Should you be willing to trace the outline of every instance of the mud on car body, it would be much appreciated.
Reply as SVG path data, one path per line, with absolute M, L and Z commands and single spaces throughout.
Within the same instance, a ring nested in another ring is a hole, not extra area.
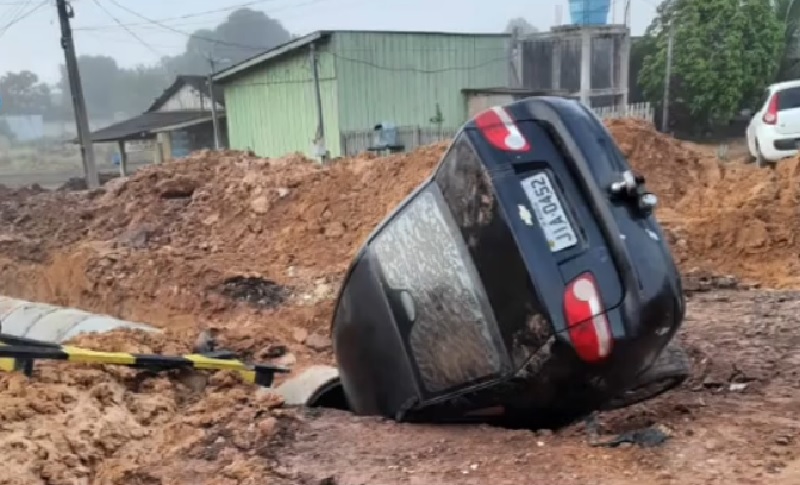
M 633 172 L 599 119 L 580 102 L 541 96 L 486 110 L 464 125 L 432 175 L 375 229 L 354 260 L 340 292 L 331 328 L 341 381 L 350 408 L 358 414 L 377 414 L 399 419 L 460 420 L 492 411 L 500 419 L 528 420 L 570 418 L 599 408 L 619 406 L 663 392 L 680 382 L 687 372 L 681 365 L 669 367 L 670 383 L 641 397 L 625 394 L 650 382 L 641 381 L 648 373 L 661 379 L 652 369 L 683 320 L 685 309 L 678 272 L 652 210 L 656 199 Z

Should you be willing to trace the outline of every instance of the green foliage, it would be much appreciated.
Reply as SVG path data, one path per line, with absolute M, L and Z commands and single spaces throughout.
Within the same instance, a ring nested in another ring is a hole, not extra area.
M 163 64 L 169 70 L 179 74 L 207 74 L 209 69 L 209 57 L 215 58 L 218 68 L 239 62 L 290 40 L 290 34 L 279 21 L 270 17 L 264 12 L 243 7 L 231 13 L 226 20 L 213 29 L 203 29 L 195 31 L 187 42 L 185 52 L 178 56 L 164 59 Z
M 645 57 L 639 76 L 639 80 L 647 99 L 660 105 L 662 99 L 670 21 L 674 21 L 674 42 L 670 102 L 674 120 L 685 127 L 687 123 L 697 128 L 707 128 L 727 124 L 742 107 L 749 104 L 774 77 L 784 44 L 784 33 L 781 23 L 776 19 L 770 0 L 676 0 L 663 3 L 646 34 L 655 44 L 655 52 Z
M 792 0 L 774 0 L 774 8 L 776 19 L 784 25 L 784 43 L 780 63 L 776 77 L 776 81 L 783 81 L 796 79 L 800 78 L 800 1 Z
M 649 55 L 654 55 L 657 51 L 656 39 L 652 36 L 644 36 L 633 40 L 631 47 L 629 75 L 629 101 L 633 103 L 642 102 L 646 100 L 643 88 L 639 80 L 639 73 L 643 66 L 645 58 Z

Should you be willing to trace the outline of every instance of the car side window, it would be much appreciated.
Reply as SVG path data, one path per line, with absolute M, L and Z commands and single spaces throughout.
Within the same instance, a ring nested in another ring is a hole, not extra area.
M 783 90 L 779 92 L 779 110 L 782 111 L 800 108 L 800 88 L 792 87 Z

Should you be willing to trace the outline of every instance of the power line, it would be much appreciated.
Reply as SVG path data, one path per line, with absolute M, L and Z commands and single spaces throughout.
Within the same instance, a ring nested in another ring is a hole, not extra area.
M 365 65 L 369 67 L 377 70 L 393 72 L 411 72 L 423 74 L 435 74 L 456 71 L 468 71 L 482 68 L 495 63 L 508 62 L 510 57 L 506 55 L 501 57 L 493 58 L 483 62 L 471 65 L 463 66 L 453 66 L 434 69 L 425 69 L 406 67 L 398 67 L 381 65 L 368 61 L 347 57 L 334 53 L 330 53 L 330 55 L 346 61 Z M 236 86 L 263 86 L 312 83 L 314 78 L 310 78 L 269 81 L 261 81 L 240 83 Z M 326 77 L 318 80 L 325 81 L 335 80 L 335 77 Z M 310 75 L 311 73 L 310 66 L 306 66 Z
M 507 55 L 495 58 L 470 66 L 454 66 L 431 69 L 426 69 L 407 67 L 399 67 L 385 66 L 366 60 L 348 57 L 331 51 L 329 54 L 336 58 L 350 62 L 368 66 L 378 70 L 394 72 L 411 72 L 423 74 L 432 74 L 455 71 L 468 71 L 482 68 L 495 63 L 503 61 L 507 62 L 512 58 Z
M 259 4 L 275 1 L 276 0 L 253 0 L 251 1 L 216 9 L 193 13 L 177 16 L 158 19 L 157 22 L 164 22 L 176 20 L 181 20 L 199 17 L 207 15 L 226 12 L 245 8 Z M 114 25 L 89 25 L 91 26 L 77 27 L 73 29 L 77 31 L 80 30 L 100 30 L 117 27 Z M 130 27 L 144 26 L 153 23 L 150 21 L 145 22 L 129 23 L 123 25 Z M 118 23 L 117 26 L 124 26 Z
M 118 18 L 102 5 L 99 0 L 93 0 L 94 3 L 110 17 L 116 23 L 130 34 L 134 38 L 141 44 L 156 55 L 157 57 L 161 58 L 164 54 L 159 51 L 153 47 L 144 40 L 137 34 L 132 30 L 121 22 Z
M 48 3 L 48 0 L 44 0 L 26 12 L 24 11 L 25 7 L 31 4 L 33 0 L 29 0 L 18 9 L 16 13 L 11 15 L 11 20 L 10 20 L 0 28 L 0 36 L 4 35 L 8 29 L 31 15 Z
M 195 38 L 208 41 L 214 43 L 236 47 L 263 51 L 268 48 L 262 46 L 260 47 L 250 46 L 222 41 L 202 36 L 198 36 L 176 29 L 161 22 L 144 16 L 133 10 L 121 4 L 116 0 L 108 0 L 119 8 L 145 21 L 158 26 L 162 28 L 191 38 Z
M 111 36 L 109 33 L 103 32 L 103 33 L 92 31 L 83 31 L 79 33 L 81 37 L 85 36 L 89 36 L 96 39 L 109 42 L 128 44 L 140 44 L 140 42 L 134 39 L 128 38 L 119 38 Z M 182 49 L 186 46 L 181 44 L 167 45 L 163 44 L 147 43 L 154 48 L 169 49 Z
M 146 17 L 131 9 L 121 4 L 116 0 L 108 0 L 119 8 L 147 22 L 165 29 L 187 37 L 206 41 L 211 43 L 233 47 L 249 49 L 256 51 L 265 51 L 271 48 L 262 46 L 256 46 L 237 43 L 224 41 L 208 37 L 198 35 L 186 32 L 165 24 L 160 21 Z M 289 6 L 292 7 L 299 7 L 312 5 L 324 0 L 312 0 L 303 4 Z
M 20 2 L 16 4 L 10 9 L 5 11 L 3 16 L 5 24 L 12 21 L 23 11 L 30 5 L 32 0 L 25 0 L 24 2 Z M 8 21 L 8 22 L 4 19 L 12 19 Z

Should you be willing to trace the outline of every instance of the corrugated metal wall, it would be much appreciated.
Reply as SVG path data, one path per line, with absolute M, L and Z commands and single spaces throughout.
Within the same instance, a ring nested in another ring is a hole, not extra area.
M 509 60 L 507 49 L 508 38 L 504 36 L 461 35 L 426 33 L 336 32 L 332 43 L 335 54 L 340 113 L 339 126 L 343 132 L 368 130 L 378 123 L 389 120 L 398 126 L 435 127 L 431 120 L 437 113 L 437 102 L 443 118 L 442 127 L 457 128 L 465 121 L 467 114 L 466 103 L 460 89 L 469 88 L 503 87 L 508 85 Z
M 234 80 L 225 86 L 227 122 L 231 149 L 252 149 L 258 156 L 275 157 L 298 151 L 312 156 L 312 148 L 317 126 L 317 114 L 310 57 L 308 48 L 302 48 L 297 51 L 270 62 Z M 327 51 L 327 46 L 319 46 L 321 92 L 327 145 L 332 154 L 337 154 L 339 150 L 337 93 L 334 58 Z

